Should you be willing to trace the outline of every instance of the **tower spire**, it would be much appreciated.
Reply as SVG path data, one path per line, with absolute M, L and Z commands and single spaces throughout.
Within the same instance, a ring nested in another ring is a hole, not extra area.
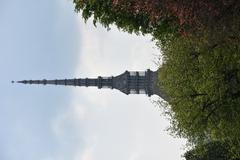
M 17 83 L 30 84 L 35 84 L 52 85 L 59 85 L 72 86 L 76 86 L 95 87 L 102 88 L 103 86 L 106 87 L 112 88 L 112 77 L 107 78 L 103 78 L 100 76 L 97 78 L 86 78 L 84 79 L 80 78 L 68 79 L 64 79 L 46 80 L 47 79 L 39 80 L 27 80 L 17 81 Z
M 164 99 L 166 99 L 166 97 L 164 93 L 159 87 L 157 84 L 158 75 L 158 71 L 151 71 L 149 68 L 147 71 L 141 72 L 134 71 L 128 72 L 130 71 L 125 71 L 124 73 L 114 77 L 103 77 L 99 76 L 98 78 L 84 78 L 65 79 L 45 80 L 47 79 L 39 80 L 27 80 L 17 81 L 17 83 L 30 84 L 56 85 L 75 86 L 96 87 L 100 88 L 98 89 L 105 88 L 116 89 L 128 95 L 129 94 L 146 94 L 149 96 L 154 95 L 154 94 L 158 95 Z

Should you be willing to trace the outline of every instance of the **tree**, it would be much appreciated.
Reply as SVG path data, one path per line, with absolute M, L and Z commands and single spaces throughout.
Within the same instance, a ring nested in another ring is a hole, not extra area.
M 162 48 L 164 56 L 164 63 L 159 71 L 159 82 L 169 98 L 169 104 L 171 105 L 166 106 L 167 113 L 170 117 L 171 123 L 170 131 L 177 136 L 187 138 L 191 144 L 198 145 L 204 144 L 210 140 L 216 140 L 228 144 L 236 157 L 240 157 L 240 110 L 239 106 L 240 102 L 240 49 L 238 40 L 230 42 L 225 40 L 217 41 L 217 40 L 209 42 L 208 40 L 211 35 L 206 33 L 204 37 L 199 38 L 189 37 L 176 38 L 167 46 Z
M 92 16 L 94 25 L 98 22 L 105 27 L 109 29 L 111 25 L 115 25 L 119 28 L 130 33 L 154 34 L 158 35 L 159 39 L 164 39 L 175 32 L 177 27 L 174 23 L 174 17 L 167 14 L 162 6 L 162 2 L 159 0 L 74 0 L 75 8 L 76 12 L 82 12 L 83 19 L 87 20 Z
M 239 15 L 240 1 L 236 0 L 222 0 L 218 1 L 208 0 L 184 0 L 186 1 L 178 0 L 73 0 L 77 12 L 82 12 L 82 17 L 86 20 L 93 16 L 93 21 L 95 25 L 98 21 L 104 26 L 108 28 L 112 24 L 113 24 L 122 29 L 131 33 L 134 32 L 138 33 L 140 32 L 144 34 L 149 33 L 153 34 L 157 38 L 161 40 L 165 40 L 169 35 L 176 34 L 184 36 L 190 33 L 192 34 L 199 30 L 215 26 L 217 22 L 223 24 L 222 17 L 225 17 L 224 20 L 225 21 L 231 22 L 234 15 Z
M 213 142 L 209 142 L 201 146 L 197 146 L 190 150 L 185 153 L 184 156 L 186 160 L 231 160 L 235 159 L 231 156 L 231 154 L 228 149 L 228 146 L 225 144 L 220 143 L 220 142 L 215 141 Z

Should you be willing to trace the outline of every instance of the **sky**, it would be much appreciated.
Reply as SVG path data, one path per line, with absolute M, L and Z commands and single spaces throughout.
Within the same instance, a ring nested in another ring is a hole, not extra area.
M 1 99 L 0 104 L 0 160 L 7 160 L 113 160 L 161 160 L 180 160 L 184 150 L 185 140 L 171 137 L 166 130 L 170 123 L 161 115 L 161 110 L 151 102 L 159 98 L 154 96 L 150 98 L 145 95 L 126 95 L 116 90 L 59 86 L 46 86 L 15 84 L 11 84 L 11 80 L 71 78 L 106 76 L 114 76 L 122 73 L 126 70 L 135 71 L 143 71 L 149 68 L 153 70 L 157 70 L 156 60 L 161 53 L 151 40 L 151 36 L 138 36 L 120 31 L 113 26 L 112 30 L 108 31 L 100 25 L 94 27 L 90 20 L 86 24 L 79 14 L 75 13 L 73 4 L 71 0 L 10 0 L 0 0 L 0 7 L 0 71 L 1 75 L 0 92 Z

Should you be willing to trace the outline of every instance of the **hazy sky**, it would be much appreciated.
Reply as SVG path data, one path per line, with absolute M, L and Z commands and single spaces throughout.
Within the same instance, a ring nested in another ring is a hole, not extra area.
M 0 56 L 0 71 L 1 75 L 0 92 L 1 99 L 0 104 L 0 160 L 7 160 L 136 160 L 176 160 L 181 158 L 185 141 L 180 139 L 173 139 L 165 130 L 168 124 L 157 107 L 152 104 L 153 99 L 143 95 L 133 95 L 127 96 L 116 90 L 99 90 L 95 88 L 87 88 L 56 86 L 46 86 L 11 84 L 10 80 L 68 78 L 83 77 L 112 76 L 120 74 L 126 70 L 135 70 L 158 69 L 153 60 L 161 53 L 154 45 L 150 36 L 141 36 L 131 35 L 119 31 L 115 28 L 108 32 L 99 25 L 96 29 L 89 20 L 86 25 L 80 15 L 75 14 L 71 0 L 10 0 L 0 0 Z

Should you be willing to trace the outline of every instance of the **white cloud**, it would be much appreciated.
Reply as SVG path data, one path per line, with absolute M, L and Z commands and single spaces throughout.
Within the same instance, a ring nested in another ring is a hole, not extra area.
M 129 160 L 137 160 L 140 156 L 141 155 L 137 152 L 133 152 L 130 156 Z
M 80 152 L 76 154 L 74 160 L 93 160 L 93 157 L 95 146 L 94 142 L 93 144 L 89 145 L 89 144 L 85 147 L 81 153 Z

